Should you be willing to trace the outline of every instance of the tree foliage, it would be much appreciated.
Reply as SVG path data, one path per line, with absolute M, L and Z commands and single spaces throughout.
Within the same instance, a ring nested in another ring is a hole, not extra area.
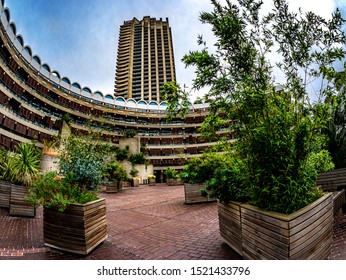
M 344 60 L 346 38 L 342 30 L 344 22 L 338 9 L 332 14 L 331 20 L 327 20 L 311 12 L 294 12 L 290 10 L 286 0 L 273 0 L 273 10 L 262 16 L 262 1 L 250 0 L 238 0 L 236 4 L 227 0 L 224 6 L 213 0 L 213 11 L 200 13 L 201 22 L 210 25 L 216 38 L 215 51 L 211 53 L 202 37 L 197 38 L 202 50 L 189 52 L 183 59 L 186 65 L 195 67 L 196 76 L 193 82 L 193 89 L 210 88 L 204 99 L 210 100 L 210 115 L 207 119 L 208 122 L 221 112 L 226 113 L 228 120 L 237 120 L 238 125 L 232 127 L 236 133 L 237 142 L 233 146 L 237 157 L 242 161 L 244 186 L 248 191 L 251 202 L 259 207 L 284 213 L 291 213 L 313 201 L 320 194 L 313 190 L 318 173 L 333 168 L 330 155 L 325 150 L 326 137 L 321 133 L 326 126 L 337 106 L 345 97 L 345 81 L 337 79 L 338 73 L 334 68 L 335 63 Z M 171 103 L 188 104 L 184 101 L 171 99 Z M 277 76 L 278 71 L 284 77 L 279 80 Z M 270 58 L 274 55 L 277 59 L 273 62 Z M 185 94 L 175 94 L 185 99 Z M 214 132 L 212 127 L 209 132 Z
M 104 170 L 104 159 L 107 155 L 108 149 L 96 140 L 86 138 L 82 139 L 72 135 L 66 140 L 65 147 L 60 156 L 59 166 L 62 173 L 67 181 L 87 189 L 95 189 L 98 185 L 101 182 Z

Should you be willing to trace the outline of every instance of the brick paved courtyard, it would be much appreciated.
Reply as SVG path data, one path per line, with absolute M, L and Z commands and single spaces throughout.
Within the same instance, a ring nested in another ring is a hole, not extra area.
M 0 259 L 38 260 L 55 259 L 89 259 L 108 260 L 112 259 L 129 260 L 153 259 L 160 260 L 186 260 L 190 259 L 195 260 L 201 259 L 206 260 L 241 259 L 239 255 L 227 246 L 221 239 L 219 234 L 216 202 L 190 205 L 184 205 L 184 191 L 183 186 L 168 187 L 164 184 L 159 184 L 153 187 L 143 185 L 137 188 L 124 188 L 121 192 L 114 194 L 101 193 L 107 200 L 108 239 L 86 257 L 50 249 L 44 246 L 42 228 L 42 208 L 38 207 L 36 218 L 9 217 L 7 209 L 0 209 Z M 346 215 L 338 212 L 334 228 L 332 252 L 329 259 L 346 259 Z

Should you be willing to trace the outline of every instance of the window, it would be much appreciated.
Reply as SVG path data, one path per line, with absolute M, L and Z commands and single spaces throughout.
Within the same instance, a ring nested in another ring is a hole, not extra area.
M 49 72 L 50 72 L 50 68 L 49 67 L 47 64 L 43 64 L 42 67 L 43 68 Z
M 73 83 L 72 86 L 76 88 L 81 89 L 81 86 L 77 83 Z
M 29 46 L 27 46 L 23 49 L 31 56 L 32 56 L 32 54 L 31 50 Z
M 33 58 L 33 60 L 37 62 L 39 64 L 41 64 L 40 58 L 39 57 L 35 55 Z
M 62 81 L 68 84 L 71 84 L 68 78 L 64 77 L 63 79 L 62 77 Z

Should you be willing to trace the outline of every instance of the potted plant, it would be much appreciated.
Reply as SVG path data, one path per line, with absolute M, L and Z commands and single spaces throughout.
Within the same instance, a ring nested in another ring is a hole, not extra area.
M 43 142 L 43 151 L 42 151 L 44 155 L 58 156 L 58 154 L 55 149 L 58 142 L 56 139 L 52 139 L 50 140 L 44 139 Z
M 211 111 L 208 120 L 215 120 L 201 127 L 201 134 L 214 134 L 228 123 L 228 128 L 235 132 L 237 140 L 232 146 L 236 160 L 241 168 L 240 184 L 249 198 L 248 202 L 232 209 L 225 208 L 223 212 L 238 217 L 239 228 L 235 242 L 242 244 L 238 249 L 245 259 L 323 259 L 328 257 L 331 247 L 333 220 L 333 201 L 330 193 L 323 194 L 315 185 L 318 174 L 332 168 L 333 164 L 330 156 L 324 145 L 326 139 L 322 132 L 336 107 L 344 97 L 343 90 L 345 86 L 337 87 L 335 83 L 336 72 L 334 65 L 345 58 L 345 50 L 341 48 L 346 42 L 346 38 L 342 30 L 344 21 L 338 9 L 329 21 L 310 12 L 297 14 L 289 10 L 287 0 L 275 0 L 271 11 L 265 15 L 259 13 L 263 3 L 254 1 L 227 2 L 225 7 L 213 0 L 214 11 L 201 14 L 201 22 L 211 24 L 217 40 L 215 53 L 211 54 L 202 38 L 198 38 L 200 45 L 204 46 L 201 51 L 191 52 L 183 58 L 185 64 L 197 67 L 193 88 L 199 89 L 205 86 L 210 87 L 204 99 L 210 100 Z M 170 112 L 186 112 L 187 96 L 177 85 L 171 83 L 164 87 L 169 105 L 166 109 Z M 233 183 L 223 184 L 211 184 L 209 190 L 224 202 L 233 200 Z M 224 215 L 220 215 L 220 230 L 225 233 L 231 229 L 230 222 L 224 222 Z M 268 57 L 274 51 L 278 59 L 275 64 Z M 285 78 L 281 81 L 277 81 L 276 70 L 280 71 Z M 310 88 L 313 88 L 317 101 L 312 99 Z M 222 225 L 228 225 L 228 229 L 223 229 Z M 226 177 L 232 178 L 228 171 Z M 231 166 L 227 167 L 233 172 Z
M 174 169 L 170 167 L 168 167 L 165 171 L 166 178 L 166 182 L 168 186 L 172 186 L 184 184 L 179 180 L 179 176 L 178 172 Z
M 128 180 L 128 176 L 124 166 L 116 161 L 112 161 L 108 163 L 107 163 L 105 167 L 105 177 L 108 182 L 106 184 L 106 192 L 111 193 L 117 192 L 121 189 L 123 185 L 121 182 L 125 182 Z
M 11 183 L 6 185 L 10 187 L 9 214 L 13 216 L 31 217 L 35 217 L 36 213 L 36 208 L 33 204 L 25 202 L 25 197 L 31 184 L 36 173 L 39 172 L 41 155 L 40 150 L 32 143 L 27 143 L 23 142 L 18 144 L 14 152 L 7 152 L 3 168 L 3 179 Z
M 136 176 L 138 175 L 139 171 L 137 169 L 133 168 L 132 168 L 130 172 L 130 174 L 132 177 L 131 182 L 131 186 L 134 187 L 138 187 L 139 185 L 139 181 L 141 180 L 137 177 Z
M 156 185 L 156 176 L 154 175 L 148 175 L 148 178 L 149 186 L 153 186 Z
M 60 178 L 55 172 L 49 172 L 44 175 L 38 175 L 31 188 L 28 196 L 27 201 L 36 205 L 43 205 L 44 209 L 43 222 L 44 245 L 66 251 L 81 254 L 87 254 L 107 238 L 106 207 L 106 200 L 97 196 L 98 186 L 101 182 L 104 171 L 104 165 L 103 160 L 108 152 L 97 141 L 88 139 L 81 139 L 74 136 L 70 136 L 65 143 L 65 147 L 60 156 L 60 171 L 62 176 Z
M 179 175 L 180 178 L 184 183 L 185 203 L 190 203 L 207 202 L 216 201 L 216 198 L 205 191 L 206 185 L 206 181 L 210 179 L 217 168 L 221 166 L 226 162 L 227 162 L 227 158 L 220 154 L 210 152 L 204 154 L 200 157 L 194 157 L 188 160 L 186 165 L 183 168 Z
M 50 140 L 44 139 L 43 142 L 43 149 L 42 151 L 43 155 L 41 161 L 41 171 L 44 173 L 50 171 L 58 171 L 59 167 L 59 153 L 57 149 L 57 146 L 59 142 L 57 138 L 53 138 Z

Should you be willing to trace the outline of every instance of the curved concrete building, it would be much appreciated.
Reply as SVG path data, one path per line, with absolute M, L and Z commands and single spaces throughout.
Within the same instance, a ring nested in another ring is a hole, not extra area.
M 137 100 L 91 90 L 88 86 L 82 86 L 59 72 L 51 69 L 48 63 L 43 63 L 38 55 L 34 55 L 30 46 L 26 45 L 23 36 L 16 33 L 16 26 L 10 16 L 10 10 L 4 6 L 4 0 L 1 3 L 0 44 L 0 145 L 12 149 L 20 142 L 37 139 L 40 147 L 44 139 L 50 139 L 58 133 L 62 125 L 61 118 L 68 113 L 72 119 L 71 124 L 72 132 L 88 134 L 91 130 L 98 133 L 106 141 L 119 145 L 119 141 L 124 137 L 123 132 L 130 129 L 136 130 L 139 144 L 145 148 L 145 154 L 154 167 L 154 171 L 160 181 L 164 180 L 162 171 L 170 166 L 179 170 L 185 162 L 187 158 L 200 155 L 203 150 L 214 145 L 201 138 L 198 130 L 208 113 L 208 104 L 191 105 L 191 109 L 185 119 L 175 118 L 170 123 L 166 122 L 167 111 L 165 102 Z M 229 130 L 225 130 L 218 133 L 232 139 L 233 138 Z

